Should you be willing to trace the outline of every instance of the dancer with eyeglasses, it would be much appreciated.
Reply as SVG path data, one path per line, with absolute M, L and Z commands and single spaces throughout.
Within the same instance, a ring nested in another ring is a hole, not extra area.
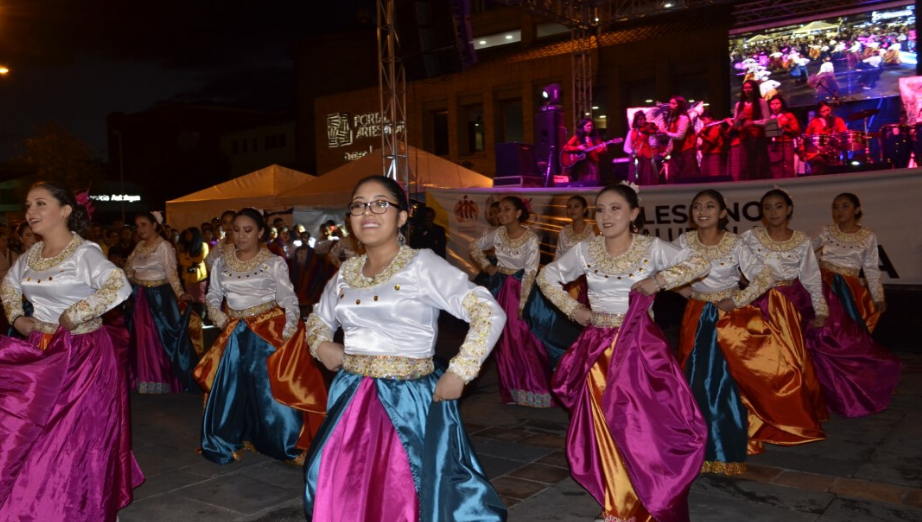
M 475 378 L 503 329 L 505 314 L 487 290 L 470 282 L 468 276 L 428 249 L 414 250 L 397 242 L 408 219 L 406 196 L 397 182 L 380 175 L 362 179 L 354 189 L 347 217 L 357 238 L 363 243 L 367 254 L 345 261 L 340 271 L 328 284 L 306 327 L 311 353 L 336 374 L 330 389 L 327 417 L 312 446 L 305 468 L 305 511 L 312 522 L 395 521 L 505 521 L 507 513 L 500 498 L 487 479 L 461 423 L 457 402 L 466 384 Z M 441 309 L 471 325 L 457 355 L 451 359 L 446 371 L 433 362 Z M 344 330 L 344 345 L 332 341 L 339 327 Z

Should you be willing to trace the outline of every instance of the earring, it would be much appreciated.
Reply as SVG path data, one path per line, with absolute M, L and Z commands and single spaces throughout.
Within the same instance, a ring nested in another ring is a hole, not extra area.
M 398 234 L 397 239 L 398 245 L 402 247 L 406 244 L 406 239 L 402 231 L 399 231 Z

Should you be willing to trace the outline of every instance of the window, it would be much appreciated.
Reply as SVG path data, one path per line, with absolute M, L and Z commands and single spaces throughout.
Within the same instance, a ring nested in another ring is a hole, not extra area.
M 462 111 L 464 128 L 464 136 L 465 142 L 461 148 L 462 154 L 472 154 L 484 151 L 485 147 L 485 135 L 484 112 L 482 104 L 464 106 Z
M 523 104 L 521 98 L 501 100 L 500 107 L 501 119 L 497 128 L 497 142 L 522 142 L 524 138 L 523 121 Z
M 448 111 L 443 109 L 429 111 L 429 122 L 430 128 L 425 137 L 425 146 L 428 151 L 438 156 L 447 156 L 449 153 L 449 135 L 448 128 L 449 124 Z

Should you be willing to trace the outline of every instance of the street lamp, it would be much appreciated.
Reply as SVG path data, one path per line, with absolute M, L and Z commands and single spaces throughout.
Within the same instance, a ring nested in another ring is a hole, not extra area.
M 3 66 L 0 66 L 0 75 L 7 75 L 10 71 L 7 67 Z

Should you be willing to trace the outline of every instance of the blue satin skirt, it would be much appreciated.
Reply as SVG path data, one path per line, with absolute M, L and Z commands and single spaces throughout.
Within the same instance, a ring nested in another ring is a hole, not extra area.
M 748 414 L 735 381 L 729 371 L 728 366 L 717 340 L 718 308 L 709 302 L 704 305 L 697 323 L 693 348 L 684 363 L 684 372 L 708 429 L 703 470 L 729 474 L 741 473 L 747 456 L 748 434 Z M 690 301 L 688 309 L 700 302 Z
M 159 344 L 162 348 L 171 368 L 174 381 L 171 388 L 178 382 L 183 390 L 172 389 L 174 393 L 182 390 L 195 392 L 201 389 L 193 380 L 192 373 L 199 360 L 189 333 L 189 324 L 193 307 L 187 307 L 184 313 L 180 313 L 172 286 L 166 284 L 154 287 L 144 287 L 137 285 L 133 287 L 132 306 L 127 312 L 125 317 L 126 325 L 131 335 L 130 363 L 133 369 L 137 368 L 139 354 L 137 348 L 139 344 Z M 134 323 L 139 299 L 145 299 L 155 332 L 151 332 Z M 157 343 L 138 343 L 137 336 L 157 336 Z M 134 371 L 140 381 L 145 377 Z
M 280 460 L 297 461 L 304 451 L 296 447 L 304 421 L 303 413 L 279 402 L 273 397 L 266 360 L 277 350 L 271 344 L 248 328 L 246 321 L 240 321 L 229 336 L 208 396 L 203 417 L 201 442 L 203 456 L 216 463 L 224 465 L 239 459 L 241 449 L 251 449 Z
M 387 499 L 400 491 L 415 492 L 418 500 L 418 516 L 411 519 L 423 522 L 485 522 L 506 520 L 505 506 L 485 475 L 462 424 L 456 401 L 431 402 L 432 394 L 443 371 L 439 369 L 429 375 L 415 380 L 375 379 L 340 370 L 330 388 L 327 416 L 311 446 L 304 469 L 306 482 L 304 501 L 308 520 L 315 520 L 315 506 L 349 502 L 337 494 L 332 498 L 318 498 L 318 482 L 326 446 L 333 438 L 342 436 L 337 427 L 345 416 L 357 414 L 347 411 L 352 402 L 373 400 L 380 403 L 392 425 L 385 428 L 396 432 L 408 460 L 413 484 L 387 485 L 385 479 L 391 475 L 385 472 L 363 481 L 361 470 L 340 470 L 352 475 L 348 487 L 357 491 L 359 502 L 363 498 Z M 375 520 L 387 509 L 380 506 L 369 506 L 361 520 Z M 361 389 L 369 390 L 368 386 L 361 386 L 365 378 L 373 382 L 370 391 L 376 397 L 358 397 Z M 376 459 L 374 448 L 368 448 L 369 461 Z M 341 517 L 324 518 L 352 522 Z M 364 463 L 354 462 L 357 467 Z

